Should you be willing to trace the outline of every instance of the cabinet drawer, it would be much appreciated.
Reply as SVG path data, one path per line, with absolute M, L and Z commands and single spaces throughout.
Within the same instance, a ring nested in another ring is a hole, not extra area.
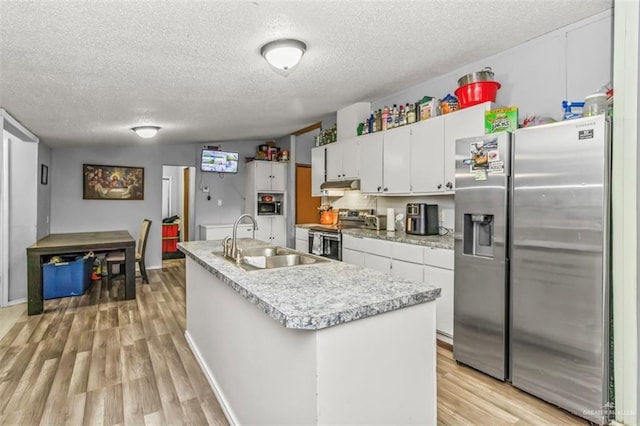
M 363 238 L 364 242 L 366 246 L 366 252 L 380 256 L 387 257 L 391 257 L 391 246 L 390 248 L 391 243 L 387 241 L 369 238 Z
M 364 238 L 351 236 L 352 235 L 342 235 L 342 243 L 343 249 L 348 249 L 366 252 L 368 252 L 367 242 L 370 240 Z
M 390 242 L 391 256 L 394 259 L 414 263 L 423 264 L 424 254 L 424 247 L 410 244 Z
M 452 250 L 436 248 L 431 248 L 427 247 L 424 251 L 424 264 L 427 265 L 453 270 L 454 266 L 454 251 Z

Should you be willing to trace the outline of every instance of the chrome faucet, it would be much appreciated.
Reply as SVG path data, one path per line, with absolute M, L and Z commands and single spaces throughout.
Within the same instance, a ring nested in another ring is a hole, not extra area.
M 239 224 L 244 217 L 248 218 L 252 221 L 253 225 L 253 233 L 252 238 L 255 239 L 255 232 L 258 228 L 256 220 L 249 214 L 243 214 L 238 217 L 234 224 L 230 250 L 228 250 L 228 237 L 223 240 L 223 244 L 225 256 L 231 257 L 237 261 L 239 261 L 237 243 L 237 228 Z

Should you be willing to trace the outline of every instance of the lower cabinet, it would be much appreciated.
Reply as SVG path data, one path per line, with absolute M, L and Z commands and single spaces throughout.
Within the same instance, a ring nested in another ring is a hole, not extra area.
M 425 248 L 424 256 L 424 282 L 433 284 L 441 287 L 441 295 L 436 301 L 437 304 L 436 315 L 437 331 L 443 334 L 453 338 L 454 306 L 454 254 L 453 250 L 449 250 L 433 248 Z
M 281 246 L 286 246 L 286 224 L 284 216 L 258 216 L 256 220 L 258 224 L 258 229 L 256 232 L 256 239 L 271 243 L 271 244 Z
M 232 236 L 233 230 L 233 224 L 226 224 L 222 225 L 200 225 L 200 240 L 221 240 L 228 236 Z M 237 234 L 237 238 L 251 238 L 253 234 L 253 224 L 239 224 L 236 230 Z
M 296 227 L 295 230 L 295 250 L 305 253 L 309 252 L 308 229 L 304 228 L 300 228 Z
M 441 288 L 441 295 L 436 301 L 436 328 L 439 333 L 448 337 L 453 337 L 453 264 L 454 254 L 453 250 L 425 247 L 411 244 L 391 242 L 377 239 L 356 237 L 349 235 L 344 235 L 342 252 L 343 262 L 362 266 L 399 277 L 415 281 L 434 285 Z

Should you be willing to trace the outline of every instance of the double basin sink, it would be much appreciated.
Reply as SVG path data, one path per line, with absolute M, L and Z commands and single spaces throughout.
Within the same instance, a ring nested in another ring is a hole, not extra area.
M 320 257 L 307 254 L 303 254 L 294 250 L 277 246 L 269 246 L 265 247 L 258 247 L 243 249 L 239 249 L 240 255 L 240 262 L 228 257 L 224 257 L 222 253 L 215 253 L 219 256 L 223 257 L 227 260 L 236 264 L 241 268 L 247 271 L 271 269 L 285 267 L 314 264 L 328 262 L 328 260 Z

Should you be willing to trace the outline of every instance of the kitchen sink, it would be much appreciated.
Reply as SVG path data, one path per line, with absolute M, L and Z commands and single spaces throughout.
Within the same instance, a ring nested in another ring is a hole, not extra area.
M 239 267 L 247 271 L 262 270 L 320 263 L 328 262 L 328 260 L 317 256 L 301 253 L 291 249 L 277 246 L 262 247 L 245 249 L 240 249 L 241 256 L 239 264 L 229 257 L 225 257 L 220 253 L 216 253 L 216 255 L 236 264 Z

